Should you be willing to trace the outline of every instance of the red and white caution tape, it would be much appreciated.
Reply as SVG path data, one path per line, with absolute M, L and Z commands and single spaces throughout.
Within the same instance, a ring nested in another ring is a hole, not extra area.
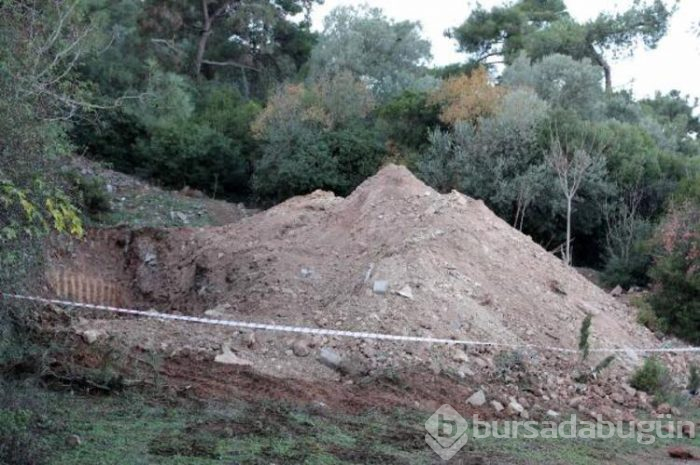
M 232 320 L 227 320 L 168 314 L 154 311 L 147 311 L 54 299 L 0 292 L 0 298 L 3 298 L 95 310 L 143 317 L 161 320 L 167 320 L 266 331 L 306 334 L 360 339 L 393 341 L 402 342 L 418 342 L 431 344 L 494 347 L 568 353 L 578 353 L 579 351 L 575 349 L 529 344 L 516 344 L 480 341 L 410 336 L 316 328 L 255 323 Z M 674 348 L 607 348 L 589 349 L 590 353 L 691 353 L 700 352 L 700 347 L 676 347 Z

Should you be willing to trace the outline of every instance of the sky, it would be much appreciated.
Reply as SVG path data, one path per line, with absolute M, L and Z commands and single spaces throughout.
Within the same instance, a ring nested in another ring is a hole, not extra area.
M 633 56 L 611 59 L 613 85 L 616 90 L 631 89 L 638 98 L 652 96 L 657 90 L 664 92 L 676 89 L 693 97 L 700 97 L 700 38 L 693 34 L 692 27 L 700 21 L 700 0 L 679 0 L 677 11 L 671 19 L 667 35 L 660 42 L 655 50 L 647 50 L 642 44 L 637 48 Z M 324 16 L 335 7 L 342 5 L 359 5 L 364 3 L 383 9 L 386 15 L 397 20 L 407 20 L 418 21 L 422 24 L 424 36 L 432 42 L 433 64 L 442 65 L 465 61 L 465 55 L 458 53 L 456 42 L 444 36 L 446 30 L 459 25 L 468 17 L 476 2 L 468 0 L 325 0 L 324 5 L 316 6 L 312 16 L 314 30 L 322 30 Z M 570 12 L 579 22 L 590 19 L 604 11 L 609 12 L 622 11 L 630 6 L 634 0 L 564 0 Z M 503 0 L 481 0 L 481 5 L 487 9 L 507 2 Z M 674 0 L 665 0 L 669 5 Z

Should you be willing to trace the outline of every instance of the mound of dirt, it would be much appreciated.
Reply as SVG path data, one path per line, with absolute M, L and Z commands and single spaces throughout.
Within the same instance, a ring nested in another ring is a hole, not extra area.
M 421 336 L 576 348 L 581 322 L 588 313 L 594 314 L 591 347 L 608 348 L 653 346 L 659 342 L 650 332 L 635 323 L 633 312 L 498 217 L 482 203 L 455 192 L 443 196 L 421 182 L 405 168 L 390 164 L 344 199 L 322 191 L 295 198 L 236 223 L 216 228 L 129 231 L 125 229 L 93 231 L 86 242 L 55 247 L 51 276 L 61 275 L 57 293 L 90 299 L 79 292 L 81 280 L 99 279 L 120 288 L 119 301 L 135 307 L 259 322 Z M 81 321 L 77 330 L 96 329 L 130 345 L 173 353 L 232 350 L 264 372 L 294 376 L 333 376 L 310 355 L 327 346 L 347 357 L 358 357 L 370 365 L 429 362 L 437 349 L 418 344 L 395 344 L 323 338 L 300 339 L 278 334 L 252 334 L 208 327 L 151 321 L 106 319 Z M 440 353 L 457 366 L 479 357 L 450 351 Z

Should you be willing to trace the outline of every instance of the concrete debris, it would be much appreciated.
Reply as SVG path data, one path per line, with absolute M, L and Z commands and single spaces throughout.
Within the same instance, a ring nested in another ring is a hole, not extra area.
M 388 281 L 380 280 L 374 282 L 373 288 L 373 292 L 376 294 L 380 295 L 384 295 L 388 292 L 389 285 Z
M 222 353 L 215 357 L 215 362 L 223 364 L 239 366 L 253 366 L 252 362 L 244 359 L 234 354 L 228 346 L 222 346 Z
M 478 391 L 474 393 L 468 398 L 466 402 L 471 405 L 474 406 L 478 407 L 483 406 L 486 402 L 486 398 L 485 394 L 483 390 L 478 390 Z
M 411 288 L 410 285 L 405 285 L 401 290 L 397 291 L 398 295 L 413 301 L 414 296 Z

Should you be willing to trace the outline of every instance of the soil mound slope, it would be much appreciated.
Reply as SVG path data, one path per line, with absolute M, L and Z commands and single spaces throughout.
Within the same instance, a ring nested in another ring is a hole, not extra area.
M 121 288 L 121 300 L 135 306 L 189 314 L 205 314 L 261 322 L 409 335 L 576 348 L 580 324 L 587 313 L 595 314 L 591 347 L 652 347 L 657 339 L 634 322 L 633 312 L 492 213 L 483 203 L 455 192 L 443 196 L 421 182 L 404 167 L 388 165 L 344 199 L 322 191 L 295 198 L 236 223 L 218 228 L 128 231 L 124 229 L 95 232 L 83 245 L 55 249 L 53 272 L 97 276 Z M 118 332 L 142 345 L 177 347 L 197 345 L 217 349 L 226 343 L 250 357 L 275 358 L 296 358 L 290 353 L 294 341 L 275 335 L 262 335 L 253 343 L 241 333 L 238 343 L 228 333 L 210 328 L 183 328 L 161 322 L 105 320 L 99 326 L 109 333 Z M 371 342 L 310 340 L 309 347 L 357 348 L 367 358 L 397 355 L 384 344 Z M 401 350 L 410 359 L 429 359 L 429 348 Z M 247 352 L 264 337 L 275 349 Z M 374 292 L 375 282 L 384 281 L 389 285 L 385 293 Z

